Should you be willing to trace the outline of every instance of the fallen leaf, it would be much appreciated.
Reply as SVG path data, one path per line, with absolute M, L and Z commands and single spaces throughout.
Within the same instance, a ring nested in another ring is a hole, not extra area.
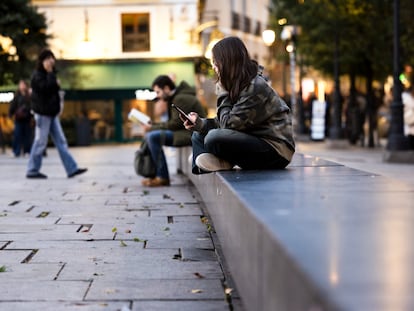
M 118 292 L 118 290 L 114 289 L 107 289 L 104 291 L 108 294 L 112 294 Z
M 38 218 L 44 218 L 48 216 L 50 212 L 46 211 L 44 211 L 40 213 L 37 217 Z
M 171 229 L 168 227 L 164 227 L 163 231 L 169 231 Z
M 4 265 L 0 267 L 0 274 L 2 272 L 6 272 L 6 265 L 5 267 Z
M 232 288 L 226 288 L 225 291 L 226 296 L 227 295 L 231 295 L 231 294 L 233 290 Z
M 131 231 L 132 230 L 129 229 L 125 230 L 125 233 L 131 233 Z
M 122 247 L 126 247 L 128 245 L 122 240 L 120 240 L 120 243 Z
M 206 278 L 204 276 L 197 272 L 193 274 L 195 275 L 195 276 L 199 278 Z
M 115 226 L 112 230 L 112 232 L 117 232 L 117 228 Z
M 202 293 L 202 290 L 200 289 L 195 289 L 191 290 L 191 293 Z

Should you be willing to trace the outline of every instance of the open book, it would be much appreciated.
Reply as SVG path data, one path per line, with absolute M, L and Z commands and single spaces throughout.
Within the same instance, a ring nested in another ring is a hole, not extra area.
M 134 108 L 129 112 L 128 117 L 128 118 L 130 121 L 138 123 L 139 122 L 145 124 L 150 124 L 151 122 L 151 120 L 149 116 Z

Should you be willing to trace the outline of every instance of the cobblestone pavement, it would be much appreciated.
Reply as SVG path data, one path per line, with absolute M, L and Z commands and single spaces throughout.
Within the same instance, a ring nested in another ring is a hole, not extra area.
M 0 153 L 0 311 L 39 310 L 45 311 L 76 310 L 120 310 L 124 311 L 153 310 L 241 310 L 240 302 L 233 295 L 233 306 L 229 295 L 225 294 L 226 284 L 224 269 L 217 252 L 217 244 L 208 224 L 197 194 L 185 177 L 176 174 L 174 151 L 167 148 L 172 182 L 171 187 L 147 188 L 140 186 L 140 177 L 135 175 L 132 165 L 133 155 L 137 145 L 113 145 L 109 146 L 78 147 L 69 149 L 81 167 L 87 167 L 89 172 L 71 179 L 67 178 L 55 148 L 49 148 L 48 156 L 44 158 L 41 172 L 49 176 L 47 180 L 29 180 L 24 177 L 28 158 L 14 158 Z

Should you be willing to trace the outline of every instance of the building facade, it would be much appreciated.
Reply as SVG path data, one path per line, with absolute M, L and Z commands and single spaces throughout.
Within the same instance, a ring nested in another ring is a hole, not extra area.
M 267 6 L 269 1 L 261 0 L 256 1 L 238 0 L 221 1 L 213 0 L 140 0 L 33 0 L 32 4 L 47 17 L 48 25 L 48 32 L 52 37 L 49 43 L 57 58 L 59 74 L 65 94 L 65 109 L 62 118 L 62 123 L 73 130 L 68 139 L 74 143 L 112 140 L 117 141 L 127 141 L 141 134 L 138 128 L 126 119 L 131 108 L 136 108 L 153 117 L 150 88 L 152 82 L 158 74 L 169 74 L 175 78 L 178 84 L 182 79 L 196 87 L 200 98 L 207 108 L 214 107 L 213 81 L 204 67 L 208 65 L 205 55 L 212 40 L 230 35 L 237 35 L 245 42 L 253 58 L 261 62 L 267 58 L 267 51 L 260 34 L 266 27 L 268 15 Z M 81 118 L 87 118 L 90 123 L 91 133 L 89 138 L 80 138 L 76 126 Z

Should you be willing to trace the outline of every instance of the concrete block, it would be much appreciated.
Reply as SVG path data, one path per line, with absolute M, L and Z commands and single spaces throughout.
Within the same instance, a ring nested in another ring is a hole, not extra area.
M 209 261 L 204 261 L 196 262 L 184 261 L 170 257 L 161 257 L 155 256 L 151 261 L 151 258 L 142 259 L 140 256 L 136 256 L 124 261 L 121 265 L 116 262 L 97 261 L 88 263 L 71 261 L 65 265 L 63 269 L 59 274 L 59 280 L 98 280 L 110 282 L 115 281 L 119 282 L 126 281 L 131 281 L 145 279 L 158 279 L 162 280 L 187 279 L 191 280 L 200 278 L 207 279 L 223 279 L 223 274 L 220 266 L 217 262 Z
M 173 300 L 171 301 L 134 301 L 133 307 L 132 311 L 149 311 L 147 310 L 156 311 L 166 311 L 164 310 L 173 311 L 228 311 L 230 306 L 223 300 L 216 301 L 212 300 L 205 300 L 201 301 L 197 300 L 187 301 L 181 301 Z
M 56 301 L 42 302 L 33 301 L 21 302 L 4 302 L 0 301 L 0 310 L 9 311 L 7 310 L 30 311 L 38 310 L 47 311 L 110 311 L 119 310 L 121 311 L 123 307 L 129 307 L 130 303 L 129 301 L 122 302 L 120 301 L 108 301 L 86 302 L 80 300 L 78 301 L 60 301 Z
M 0 282 L 6 283 L 11 280 L 25 280 L 29 279 L 33 281 L 53 281 L 58 274 L 62 267 L 62 264 L 32 264 L 30 263 L 26 264 L 22 264 L 19 262 L 15 263 L 5 264 L 6 268 L 5 272 L 0 273 Z M 0 260 L 1 264 L 6 263 Z M 0 310 L 2 310 L 1 305 L 0 306 Z
M 93 282 L 89 291 L 86 297 L 86 301 L 91 300 L 99 300 L 103 299 L 108 300 L 131 299 L 136 300 L 140 299 L 153 300 L 163 300 L 167 299 L 182 300 L 190 300 L 223 299 L 224 295 L 223 289 L 220 280 L 209 279 L 183 280 L 138 280 L 126 282 L 124 281 L 119 282 L 115 281 L 111 282 L 101 281 L 98 280 Z
M 89 286 L 89 282 L 77 281 L 36 281 L 25 279 L 21 280 L 11 280 L 7 282 L 0 282 L 0 294 L 1 292 L 0 300 L 15 301 L 33 301 L 40 300 L 45 301 L 74 300 L 81 301 L 83 298 Z
M 0 266 L 5 264 L 14 263 L 20 263 L 27 257 L 31 254 L 32 250 L 0 250 Z

